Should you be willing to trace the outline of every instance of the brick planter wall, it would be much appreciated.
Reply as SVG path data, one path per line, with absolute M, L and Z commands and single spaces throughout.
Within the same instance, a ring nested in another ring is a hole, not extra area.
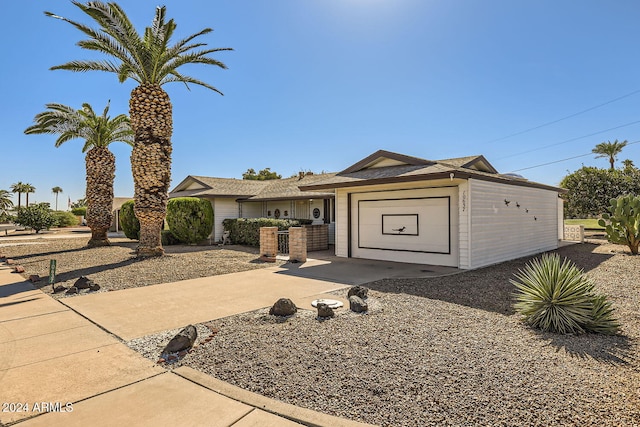
M 328 224 L 321 224 L 317 225 L 307 225 L 303 226 L 306 231 L 307 237 L 306 251 L 308 252 L 324 250 L 328 250 Z

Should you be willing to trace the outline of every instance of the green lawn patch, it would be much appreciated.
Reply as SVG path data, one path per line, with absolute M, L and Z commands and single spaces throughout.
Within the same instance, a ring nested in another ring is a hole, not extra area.
M 597 219 L 565 219 L 564 222 L 567 225 L 583 225 L 585 229 L 591 229 L 604 230 L 604 228 L 598 225 Z

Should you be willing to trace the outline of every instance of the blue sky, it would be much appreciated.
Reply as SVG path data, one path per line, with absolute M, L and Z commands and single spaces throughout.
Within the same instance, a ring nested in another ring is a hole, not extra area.
M 236 50 L 215 55 L 229 67 L 228 71 L 199 65 L 184 71 L 219 88 L 225 96 L 194 85 L 189 92 L 181 83 L 165 85 L 174 106 L 172 188 L 189 174 L 239 178 L 249 167 L 257 170 L 268 167 L 287 177 L 301 170 L 339 171 L 380 149 L 431 159 L 483 154 L 502 173 L 589 153 L 597 143 L 609 140 L 640 141 L 639 107 L 640 91 L 640 5 L 639 1 L 499 0 L 165 0 L 169 16 L 177 20 L 176 40 L 210 26 L 216 31 L 200 39 L 212 47 L 231 47 Z M 56 149 L 53 136 L 22 134 L 46 103 L 58 102 L 78 108 L 87 101 L 99 112 L 110 99 L 112 115 L 127 113 L 129 94 L 135 82 L 118 83 L 115 75 L 100 72 L 80 73 L 48 70 L 70 60 L 94 57 L 74 44 L 84 36 L 67 23 L 44 16 L 45 10 L 89 24 L 90 20 L 67 0 L 26 0 L 3 3 L 5 23 L 0 29 L 4 66 L 0 68 L 2 87 L 2 114 L 0 118 L 0 190 L 18 181 L 31 183 L 37 190 L 29 199 L 54 203 L 53 186 L 63 187 L 60 206 L 84 196 L 84 158 L 81 140 L 71 141 Z M 565 174 L 587 164 L 607 168 L 608 162 L 591 155 L 518 172 L 532 180 L 556 186 Z M 117 158 L 115 196 L 133 195 L 128 146 L 117 142 L 110 146 Z M 119 2 L 140 30 L 150 24 L 157 2 L 124 0 Z M 627 146 L 619 160 L 630 158 L 640 166 L 640 143 Z M 622 98 L 554 124 L 506 138 L 511 135 Z

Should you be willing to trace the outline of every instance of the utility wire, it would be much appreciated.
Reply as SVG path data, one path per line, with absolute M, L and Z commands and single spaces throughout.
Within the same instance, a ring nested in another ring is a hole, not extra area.
M 634 91 L 616 98 L 586 109 L 570 115 L 533 127 L 502 137 L 491 140 L 485 142 L 485 144 L 491 143 L 503 140 L 519 135 L 551 125 L 567 119 L 572 118 L 585 113 L 615 102 L 639 93 L 640 93 L 640 89 Z
M 559 142 L 540 147 L 517 153 L 502 157 L 496 160 L 500 160 L 509 158 L 549 148 L 567 143 L 592 136 L 608 132 L 614 130 L 629 126 L 640 123 L 640 119 L 632 122 L 621 125 L 600 131 L 599 131 L 582 136 L 569 139 Z
M 590 155 L 596 154 L 592 152 L 589 153 L 580 155 L 567 158 L 549 162 L 533 166 L 523 168 L 514 170 L 510 172 L 517 172 L 536 168 L 562 162 L 582 157 L 590 156 Z M 635 144 L 640 143 L 640 140 L 639 140 L 628 143 L 626 146 L 634 145 Z

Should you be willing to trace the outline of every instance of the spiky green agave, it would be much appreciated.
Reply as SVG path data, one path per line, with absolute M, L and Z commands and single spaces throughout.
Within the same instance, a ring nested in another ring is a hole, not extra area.
M 516 288 L 514 310 L 524 316 L 524 321 L 531 326 L 545 331 L 564 334 L 573 333 L 595 332 L 609 334 L 615 334 L 620 326 L 613 317 L 613 308 L 604 295 L 596 295 L 594 291 L 595 285 L 582 271 L 566 258 L 562 262 L 557 254 L 543 254 L 540 259 L 534 259 L 515 275 L 517 280 L 509 280 Z

